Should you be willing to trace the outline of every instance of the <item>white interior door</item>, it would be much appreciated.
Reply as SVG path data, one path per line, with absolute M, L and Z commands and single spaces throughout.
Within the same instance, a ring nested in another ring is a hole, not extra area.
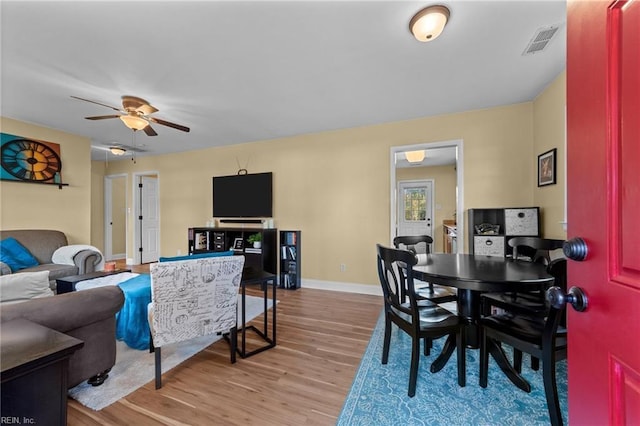
M 126 189 L 127 175 L 111 175 L 105 177 L 104 185 L 105 225 L 105 234 L 104 255 L 106 260 L 122 259 L 126 257 L 126 226 L 127 222 Z
M 141 258 L 141 263 L 146 263 L 158 261 L 159 256 L 159 206 L 158 181 L 156 176 L 140 176 L 140 209 L 139 216 L 141 233 L 140 250 Z
M 398 224 L 397 235 L 427 235 L 433 238 L 433 180 L 417 180 L 413 181 L 399 181 L 398 186 Z

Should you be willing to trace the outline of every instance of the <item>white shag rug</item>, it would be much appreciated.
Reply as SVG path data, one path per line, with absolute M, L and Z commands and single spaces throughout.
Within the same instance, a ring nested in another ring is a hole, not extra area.
M 123 341 L 117 341 L 117 352 L 116 363 L 109 373 L 109 377 L 102 385 L 95 387 L 84 382 L 68 391 L 68 395 L 82 404 L 94 410 L 101 410 L 155 379 L 155 365 L 154 354 L 146 350 L 138 350 L 130 348 Z M 216 335 L 210 335 L 175 344 L 163 346 L 161 351 L 162 359 L 161 365 L 163 374 L 223 337 Z M 246 296 L 247 322 L 263 313 L 263 301 L 262 297 Z M 238 324 L 241 324 L 241 304 L 239 299 L 238 306 Z M 268 308 L 272 307 L 272 300 L 268 299 Z

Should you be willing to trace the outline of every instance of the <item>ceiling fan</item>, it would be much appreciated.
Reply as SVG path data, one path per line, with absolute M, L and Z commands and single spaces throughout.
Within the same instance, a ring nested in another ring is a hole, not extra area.
M 114 143 L 105 144 L 97 145 L 92 145 L 92 148 L 95 149 L 108 152 L 116 156 L 122 156 L 132 154 L 148 152 L 146 150 L 139 147 L 132 146 L 114 142 Z
M 74 96 L 70 96 L 75 99 L 92 103 L 112 109 L 121 113 L 117 115 L 114 115 L 84 117 L 89 120 L 98 120 L 116 118 L 120 118 L 127 127 L 135 131 L 142 130 L 149 136 L 157 136 L 156 131 L 151 127 L 150 123 L 154 123 L 170 127 L 186 132 L 191 131 L 188 127 L 173 123 L 150 116 L 159 110 L 150 104 L 145 100 L 138 97 L 124 95 L 122 98 L 122 109 L 118 108 L 95 101 Z

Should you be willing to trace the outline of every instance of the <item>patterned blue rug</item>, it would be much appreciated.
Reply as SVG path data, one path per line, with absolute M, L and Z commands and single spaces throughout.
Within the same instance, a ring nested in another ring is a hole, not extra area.
M 479 350 L 467 350 L 466 387 L 462 388 L 457 385 L 456 352 L 442 370 L 433 374 L 429 372 L 430 365 L 440 352 L 445 338 L 433 342 L 433 348 L 429 357 L 421 356 L 417 385 L 416 396 L 412 398 L 407 397 L 410 356 L 411 337 L 393 327 L 388 365 L 382 365 L 381 360 L 384 332 L 384 316 L 381 314 L 336 424 L 340 426 L 373 425 L 542 425 L 549 425 L 549 420 L 542 379 L 542 371 L 530 370 L 530 357 L 524 353 L 522 375 L 531 384 L 532 392 L 527 393 L 514 386 L 490 356 L 488 385 L 486 389 L 479 387 Z M 565 424 L 567 424 L 567 365 L 564 359 L 556 365 L 559 397 Z M 506 355 L 511 356 L 510 348 Z

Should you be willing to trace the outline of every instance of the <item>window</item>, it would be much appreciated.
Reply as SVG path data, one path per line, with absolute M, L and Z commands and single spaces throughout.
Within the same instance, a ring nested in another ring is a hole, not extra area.
M 426 188 L 406 188 L 404 191 L 404 219 L 407 221 L 422 221 L 426 220 Z

